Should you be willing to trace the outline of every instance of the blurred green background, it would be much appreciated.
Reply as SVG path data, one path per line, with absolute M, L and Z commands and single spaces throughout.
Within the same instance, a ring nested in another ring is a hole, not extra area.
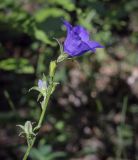
M 92 39 L 97 41 L 104 45 L 105 49 L 97 49 L 96 54 L 89 53 L 84 56 L 78 57 L 77 60 L 65 62 L 58 67 L 56 78 L 60 83 L 51 99 L 43 126 L 40 131 L 37 141 L 30 155 L 30 160 L 136 160 L 138 157 L 137 152 L 138 138 L 136 134 L 138 130 L 137 126 L 138 120 L 137 116 L 138 112 L 138 15 L 138 5 L 137 0 L 2 0 L 0 2 L 0 160 L 17 160 L 21 159 L 25 149 L 26 142 L 23 137 L 18 137 L 19 129 L 15 124 L 24 124 L 25 120 L 37 121 L 40 113 L 40 105 L 36 102 L 37 92 L 32 92 L 28 93 L 28 89 L 35 85 L 43 73 L 47 74 L 50 60 L 58 58 L 59 52 L 59 47 L 53 37 L 56 37 L 62 44 L 66 35 L 65 27 L 63 26 L 62 19 L 66 19 L 74 25 L 78 24 L 83 26 L 89 30 Z

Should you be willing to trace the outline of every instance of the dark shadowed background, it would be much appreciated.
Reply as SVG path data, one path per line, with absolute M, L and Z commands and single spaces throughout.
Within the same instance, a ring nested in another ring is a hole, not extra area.
M 97 49 L 95 54 L 89 53 L 77 58 L 73 61 L 70 60 L 58 66 L 56 78 L 60 83 L 57 88 L 50 101 L 45 120 L 43 126 L 40 131 L 37 141 L 30 155 L 30 160 L 136 160 L 138 157 L 137 153 L 138 139 L 137 135 L 138 113 L 138 17 L 138 7 L 137 0 L 4 0 L 0 2 L 0 160 L 17 160 L 21 159 L 25 149 L 26 143 L 23 137 L 18 137 L 19 131 L 17 124 L 24 124 L 26 120 L 37 121 L 41 110 L 39 103 L 36 101 L 37 95 L 36 91 L 28 92 L 29 88 L 37 84 L 38 79 L 42 76 L 43 73 L 47 74 L 50 60 L 56 59 L 59 54 L 59 47 L 53 37 L 58 38 L 63 44 L 66 33 L 64 25 L 63 27 L 62 19 L 66 19 L 74 25 L 78 24 L 83 26 L 89 30 L 92 39 L 97 41 L 104 45 L 105 49 Z

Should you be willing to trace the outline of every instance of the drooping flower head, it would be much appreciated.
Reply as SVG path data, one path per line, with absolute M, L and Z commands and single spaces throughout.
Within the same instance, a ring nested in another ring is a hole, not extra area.
M 83 27 L 81 26 L 75 26 L 73 27 L 69 22 L 65 21 L 64 22 L 65 27 L 66 25 L 67 31 L 67 36 L 64 43 L 64 52 L 68 54 L 68 55 L 72 57 L 77 56 L 79 56 L 83 54 L 88 51 L 92 51 L 95 52 L 96 50 L 96 48 L 105 48 L 97 42 L 96 41 L 92 41 L 90 40 L 88 31 Z

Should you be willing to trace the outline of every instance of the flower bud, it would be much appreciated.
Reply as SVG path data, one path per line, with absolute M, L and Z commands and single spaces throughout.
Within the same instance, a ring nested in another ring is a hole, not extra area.
M 50 62 L 50 66 L 49 73 L 50 77 L 53 77 L 55 73 L 56 65 L 56 61 L 52 61 Z
M 26 134 L 30 135 L 31 133 L 32 135 L 33 130 L 32 125 L 30 121 L 26 121 L 24 128 Z

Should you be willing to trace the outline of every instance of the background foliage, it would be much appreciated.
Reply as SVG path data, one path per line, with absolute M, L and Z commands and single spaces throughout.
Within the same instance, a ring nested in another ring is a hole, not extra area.
M 0 96 L 0 159 L 7 160 L 12 160 L 21 159 L 25 146 L 25 142 L 23 138 L 17 136 L 19 131 L 15 126 L 16 124 L 23 123 L 27 120 L 37 121 L 40 111 L 39 104 L 35 101 L 36 97 L 36 93 L 32 92 L 28 94 L 28 89 L 37 83 L 37 79 L 44 73 L 47 73 L 50 60 L 56 58 L 59 54 L 59 47 L 53 38 L 56 37 L 63 43 L 65 34 L 65 28 L 62 23 L 62 18 L 70 21 L 73 25 L 78 24 L 82 25 L 89 30 L 93 39 L 98 41 L 106 47 L 102 49 L 97 50 L 96 54 L 87 54 L 73 61 L 69 61 L 59 66 L 58 72 L 56 77 L 60 84 L 51 100 L 43 127 L 40 131 L 38 141 L 32 151 L 30 158 L 34 160 L 53 160 L 57 159 L 82 160 L 113 160 L 117 159 L 134 160 L 138 158 L 136 153 L 137 139 L 138 88 L 138 14 L 137 0 L 46 0 L 5 0 L 0 2 L 0 85 L 1 89 Z

